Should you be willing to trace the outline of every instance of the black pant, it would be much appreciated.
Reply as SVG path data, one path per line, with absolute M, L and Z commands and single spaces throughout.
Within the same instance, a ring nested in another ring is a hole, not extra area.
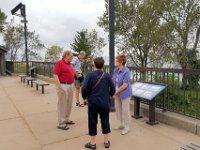
M 110 133 L 110 129 L 109 116 L 109 109 L 104 109 L 94 105 L 88 105 L 88 122 L 89 134 L 90 136 L 94 136 L 97 135 L 97 128 L 98 118 L 98 114 L 100 114 L 100 118 L 101 122 L 102 132 L 103 134 L 107 134 Z

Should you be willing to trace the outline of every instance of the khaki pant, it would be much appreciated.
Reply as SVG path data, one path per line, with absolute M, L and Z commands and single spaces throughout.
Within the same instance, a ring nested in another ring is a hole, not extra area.
M 130 125 L 131 118 L 130 111 L 130 101 L 131 97 L 129 97 L 125 99 L 122 100 L 117 96 L 115 100 L 115 107 L 117 120 L 119 120 L 121 124 L 127 127 L 131 126 Z
M 58 101 L 57 110 L 58 108 L 58 120 L 59 124 L 62 124 L 68 121 L 71 113 L 72 108 L 73 96 L 73 84 L 61 84 L 61 86 L 63 90 L 59 89 L 57 89 Z

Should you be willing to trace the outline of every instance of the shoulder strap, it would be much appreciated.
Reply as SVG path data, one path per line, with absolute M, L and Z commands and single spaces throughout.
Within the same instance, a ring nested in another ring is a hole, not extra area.
M 104 71 L 101 76 L 98 80 L 97 82 L 92 89 L 93 91 L 95 89 L 98 84 L 99 84 L 103 77 L 104 73 Z

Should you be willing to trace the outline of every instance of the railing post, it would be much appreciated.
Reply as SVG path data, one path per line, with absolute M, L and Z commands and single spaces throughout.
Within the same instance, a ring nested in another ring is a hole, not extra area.
M 165 95 L 163 91 L 163 112 L 166 111 L 165 106 Z M 165 72 L 163 72 L 163 83 L 166 84 L 165 79 Z M 167 90 L 167 94 L 168 92 L 168 85 L 167 88 L 166 87 Z M 168 72 L 167 74 L 167 79 L 168 77 Z

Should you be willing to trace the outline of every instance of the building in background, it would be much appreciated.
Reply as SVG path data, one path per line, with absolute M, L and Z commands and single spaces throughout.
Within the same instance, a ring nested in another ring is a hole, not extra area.
M 5 56 L 8 50 L 4 47 L 0 45 L 0 75 L 6 75 L 6 63 Z

